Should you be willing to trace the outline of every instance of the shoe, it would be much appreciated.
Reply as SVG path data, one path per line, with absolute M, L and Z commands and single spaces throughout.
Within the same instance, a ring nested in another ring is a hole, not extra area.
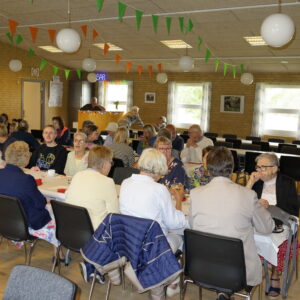
M 100 283 L 101 284 L 105 284 L 105 277 L 102 275 L 98 273 L 96 273 L 96 282 Z M 90 273 L 89 280 L 92 281 L 93 279 L 95 274 L 93 272 L 91 275 Z
M 79 265 L 81 274 L 85 282 L 88 283 L 90 279 L 90 277 L 88 278 L 86 265 L 85 264 L 84 262 L 80 262 Z
M 178 283 L 176 286 L 176 288 L 172 288 L 171 286 L 172 284 L 168 286 L 166 292 L 167 296 L 170 297 L 171 297 L 179 293 L 180 293 L 180 287 Z
M 270 287 L 267 293 L 266 293 L 269 298 L 272 299 L 278 298 L 280 295 L 281 289 L 279 287 L 275 287 L 271 286 Z M 271 278 L 271 281 L 280 281 L 280 279 L 278 278 Z
M 59 258 L 60 262 L 61 263 L 62 263 L 66 266 L 68 266 L 71 260 L 71 259 L 70 255 L 67 260 L 67 258 Z M 52 264 L 53 264 L 55 260 L 55 256 L 53 256 L 52 259 Z M 57 263 L 56 261 L 56 265 L 57 267 Z
M 230 300 L 233 298 L 228 295 L 229 294 L 222 293 L 218 293 L 217 298 L 217 300 Z

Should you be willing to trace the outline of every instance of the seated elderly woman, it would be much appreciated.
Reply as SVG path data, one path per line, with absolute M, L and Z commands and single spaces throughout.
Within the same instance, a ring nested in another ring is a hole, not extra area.
M 190 212 L 190 224 L 191 228 L 197 230 L 214 234 L 238 238 L 243 241 L 245 258 L 247 284 L 250 286 L 256 286 L 262 281 L 262 271 L 260 259 L 257 253 L 254 238 L 254 227 L 257 232 L 264 234 L 271 234 L 274 227 L 274 223 L 269 212 L 265 208 L 261 206 L 257 199 L 256 193 L 247 188 L 232 182 L 230 178 L 232 174 L 234 164 L 232 154 L 227 148 L 221 147 L 216 147 L 209 152 L 206 163 L 208 171 L 212 178 L 210 182 L 204 186 L 200 186 L 191 190 L 190 197 L 191 201 Z M 219 300 L 229 299 L 229 295 L 219 292 L 218 297 Z
M 182 162 L 178 159 L 173 157 L 171 153 L 172 149 L 172 144 L 171 140 L 165 137 L 161 136 L 156 139 L 155 144 L 155 148 L 163 154 L 166 157 L 168 169 L 168 173 L 159 179 L 159 183 L 163 184 L 169 189 L 174 187 L 178 188 L 182 188 L 184 190 L 189 190 L 189 180 L 186 173 Z
M 256 193 L 260 203 L 267 209 L 270 205 L 275 205 L 291 215 L 298 216 L 298 204 L 296 187 L 293 179 L 279 172 L 279 162 L 275 153 L 264 153 L 256 157 L 256 172 L 251 173 L 247 186 L 248 188 L 252 188 Z M 278 262 L 278 267 L 272 266 L 271 286 L 269 292 L 269 296 L 274 297 L 278 296 L 280 293 L 280 283 L 279 274 L 283 269 L 285 253 L 286 253 L 286 244 L 279 247 Z
M 141 154 L 145 148 L 153 147 L 156 137 L 156 132 L 154 126 L 150 124 L 146 124 L 143 128 L 143 134 L 142 138 L 139 142 L 136 153 Z
M 88 169 L 76 173 L 72 179 L 71 183 L 67 191 L 66 198 L 67 203 L 84 207 L 88 210 L 92 223 L 94 229 L 96 229 L 108 213 L 119 213 L 119 208 L 116 189 L 113 179 L 107 177 L 111 167 L 113 154 L 111 150 L 104 146 L 96 146 L 90 150 L 88 158 Z M 93 273 L 93 269 L 91 265 L 86 263 L 81 263 L 82 272 L 85 281 L 88 281 Z
M 129 135 L 128 130 L 127 128 L 121 127 L 122 128 L 118 128 L 115 134 L 114 140 L 113 144 L 109 146 L 113 153 L 114 158 L 117 158 L 122 160 L 124 164 L 124 167 L 132 167 L 134 163 L 134 152 L 132 148 L 127 144 L 127 140 Z
M 22 141 L 15 141 L 6 148 L 6 166 L 0 166 L 0 194 L 18 198 L 23 206 L 27 219 L 29 227 L 29 233 L 32 235 L 45 240 L 57 247 L 59 243 L 55 236 L 55 221 L 51 219 L 50 215 L 46 207 L 46 200 L 45 198 L 38 189 L 34 178 L 30 175 L 26 174 L 21 170 L 29 163 L 30 153 L 28 144 Z
M 87 136 L 82 132 L 78 132 L 74 134 L 74 151 L 69 152 L 67 157 L 67 161 L 65 166 L 64 173 L 68 176 L 73 176 L 79 171 L 81 171 L 87 169 L 88 161 L 88 156 L 89 152 L 90 151 L 86 150 Z

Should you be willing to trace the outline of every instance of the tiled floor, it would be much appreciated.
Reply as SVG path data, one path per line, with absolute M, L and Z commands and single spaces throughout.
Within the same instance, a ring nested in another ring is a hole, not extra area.
M 23 249 L 17 249 L 9 242 L 8 244 L 5 239 L 0 246 L 0 298 L 2 298 L 8 277 L 13 266 L 24 263 L 24 253 Z M 88 296 L 90 285 L 83 282 L 80 273 L 78 263 L 82 260 L 79 254 L 72 253 L 72 263 L 67 267 L 62 267 L 61 272 L 62 275 L 68 278 L 77 284 L 79 288 L 79 293 L 77 299 L 83 300 L 88 298 Z M 31 265 L 42 268 L 46 270 L 51 270 L 51 258 L 53 254 L 53 249 L 50 245 L 43 241 L 39 241 L 36 246 L 33 253 Z M 121 287 L 117 286 L 113 286 L 111 292 L 110 300 L 148 300 L 149 298 L 147 293 L 143 294 L 139 294 L 131 289 L 129 285 L 126 285 L 126 289 L 123 291 Z M 300 300 L 300 278 L 298 281 L 294 280 L 289 292 L 288 299 L 295 300 Z M 105 293 L 107 285 L 96 284 L 96 285 L 93 295 L 93 299 L 105 299 Z M 198 299 L 198 290 L 195 286 L 189 285 L 185 299 L 190 300 Z M 203 291 L 203 300 L 213 300 L 216 298 L 214 293 L 207 291 Z M 172 298 L 172 299 L 177 300 L 179 299 L 179 295 Z M 257 293 L 252 299 L 258 299 Z M 263 296 L 263 300 L 269 299 L 267 298 L 269 297 Z M 35 300 L 43 300 L 41 299 L 32 299 Z

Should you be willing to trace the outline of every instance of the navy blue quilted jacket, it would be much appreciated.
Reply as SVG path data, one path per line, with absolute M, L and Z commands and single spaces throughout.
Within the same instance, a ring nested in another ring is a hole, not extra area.
M 119 260 L 123 256 L 130 262 L 132 267 L 139 282 L 143 288 L 140 292 L 147 290 L 167 281 L 171 277 L 173 277 L 181 272 L 181 268 L 172 251 L 166 238 L 157 222 L 152 220 L 117 214 L 108 214 L 107 216 L 99 226 L 90 239 L 81 250 L 83 257 L 97 268 L 103 270 L 107 265 Z

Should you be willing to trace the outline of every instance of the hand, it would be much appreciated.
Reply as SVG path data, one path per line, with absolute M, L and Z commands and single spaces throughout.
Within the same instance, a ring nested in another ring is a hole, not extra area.
M 269 206 L 269 202 L 267 200 L 263 199 L 260 199 L 258 200 L 263 207 L 267 209 Z
M 197 147 L 198 145 L 197 144 L 193 139 L 189 138 L 186 143 L 186 146 L 189 147 Z
M 179 184 L 175 186 L 177 187 L 172 187 L 168 190 L 175 199 L 176 201 L 176 208 L 177 210 L 181 210 L 182 208 L 182 202 L 184 198 L 185 193 L 183 185 Z M 179 185 L 179 189 L 178 187 Z
M 260 175 L 259 172 L 252 172 L 246 186 L 249 188 L 253 188 L 252 187 L 254 184 L 255 183 L 260 179 Z
M 33 166 L 31 169 L 31 170 L 36 172 L 40 171 L 40 168 L 37 166 Z

